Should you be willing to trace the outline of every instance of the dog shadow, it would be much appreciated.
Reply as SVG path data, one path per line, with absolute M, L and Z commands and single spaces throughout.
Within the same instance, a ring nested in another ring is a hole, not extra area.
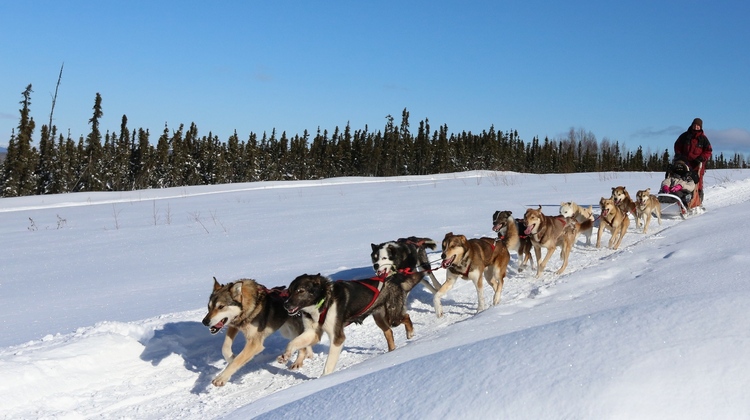
M 140 356 L 141 360 L 148 362 L 157 367 L 165 359 L 174 354 L 182 358 L 184 367 L 191 372 L 199 373 L 190 393 L 197 394 L 205 393 L 213 386 L 211 382 L 218 372 L 223 369 L 215 366 L 223 361 L 221 350 L 225 332 L 213 335 L 199 322 L 186 321 L 165 324 L 161 329 L 154 331 L 154 335 L 144 343 L 144 349 Z M 277 356 L 283 353 L 288 342 L 280 333 L 275 333 L 265 340 L 264 345 L 265 349 L 242 367 L 232 377 L 231 382 L 250 372 L 264 369 L 275 375 L 290 375 L 303 379 L 310 379 L 305 375 L 288 369 L 275 363 Z M 238 334 L 233 344 L 233 348 L 235 355 L 245 346 L 245 340 L 243 334 Z

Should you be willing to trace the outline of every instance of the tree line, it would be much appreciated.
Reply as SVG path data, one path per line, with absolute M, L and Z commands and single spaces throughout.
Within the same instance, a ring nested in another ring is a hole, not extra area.
M 32 145 L 36 123 L 30 113 L 32 86 L 28 85 L 22 94 L 19 125 L 10 135 L 6 158 L 0 166 L 0 196 L 7 197 L 87 191 L 118 191 L 183 186 L 278 180 L 308 180 L 345 176 L 368 176 L 377 177 L 445 173 L 475 170 L 511 171 L 529 173 L 560 173 L 626 171 L 663 171 L 671 160 L 669 150 L 646 154 L 640 146 L 633 152 L 605 138 L 599 142 L 591 132 L 571 129 L 566 138 L 523 141 L 516 131 L 499 132 L 492 126 L 478 134 L 470 132 L 451 133 L 445 124 L 433 130 L 427 118 L 419 122 L 416 133 L 412 132 L 407 109 L 402 110 L 400 124 L 389 114 L 382 130 L 352 129 L 348 123 L 341 131 L 337 125 L 332 132 L 318 128 L 314 135 L 306 131 L 289 137 L 286 132 L 252 133 L 242 141 L 236 131 L 224 142 L 211 132 L 201 136 L 195 123 L 172 130 L 166 125 L 154 143 L 148 129 L 129 129 L 127 116 L 123 114 L 119 131 L 101 131 L 100 124 L 103 113 L 101 94 L 96 93 L 89 133 L 74 141 L 69 134 L 63 136 L 52 123 L 41 126 L 38 147 Z M 736 153 L 729 161 L 720 153 L 708 162 L 708 168 L 747 168 L 744 157 Z

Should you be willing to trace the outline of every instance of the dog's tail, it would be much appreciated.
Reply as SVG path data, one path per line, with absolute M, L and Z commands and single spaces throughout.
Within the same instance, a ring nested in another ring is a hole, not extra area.
M 419 248 L 426 248 L 434 250 L 437 246 L 436 242 L 430 238 L 427 238 L 411 236 L 406 238 L 399 238 L 396 242 L 403 243 Z
M 432 250 L 436 249 L 437 245 L 437 243 L 433 240 L 429 238 L 421 238 L 422 242 L 422 247 Z

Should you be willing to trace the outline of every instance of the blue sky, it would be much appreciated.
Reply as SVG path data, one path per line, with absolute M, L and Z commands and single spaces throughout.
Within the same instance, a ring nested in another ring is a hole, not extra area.
M 404 107 L 410 112 L 411 130 L 416 132 L 420 120 L 429 119 L 432 129 L 447 123 L 449 132 L 488 130 L 493 124 L 497 131 L 517 130 L 523 140 L 565 137 L 570 128 L 586 130 L 634 150 L 639 144 L 647 151 L 671 150 L 675 138 L 700 116 L 716 152 L 750 154 L 750 30 L 747 24 L 749 1 L 522 2 L 496 1 L 434 1 L 402 2 L 393 1 L 263 2 L 134 1 L 126 2 L 76 1 L 0 2 L 0 146 L 6 145 L 12 129 L 18 125 L 21 94 L 30 82 L 33 86 L 31 110 L 39 128 L 48 122 L 51 102 L 61 64 L 65 65 L 53 122 L 76 140 L 88 132 L 95 95 L 101 93 L 104 113 L 100 129 L 118 132 L 122 115 L 127 115 L 130 129 L 149 128 L 154 143 L 166 124 L 172 129 L 195 122 L 201 136 L 213 131 L 223 142 L 236 130 L 242 141 L 252 132 L 286 131 L 289 136 L 349 125 L 354 129 L 381 130 L 389 113 L 399 122 Z

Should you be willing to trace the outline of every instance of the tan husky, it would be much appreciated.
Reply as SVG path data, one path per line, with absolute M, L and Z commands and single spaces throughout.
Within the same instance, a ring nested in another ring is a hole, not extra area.
M 612 198 L 609 199 L 602 197 L 600 201 L 601 215 L 600 220 L 600 224 L 597 235 L 597 242 L 596 247 L 599 248 L 601 244 L 602 233 L 605 229 L 610 231 L 611 235 L 609 242 L 609 248 L 614 249 L 618 248 L 628 228 L 630 222 L 627 214 L 620 209 Z
M 622 212 L 626 214 L 632 214 L 635 219 L 637 227 L 640 227 L 640 223 L 636 215 L 636 205 L 629 194 L 629 193 L 624 186 L 612 187 L 612 192 L 611 199 L 613 199 Z
M 263 343 L 268 336 L 278 330 L 287 338 L 292 339 L 300 335 L 304 329 L 301 318 L 289 316 L 283 305 L 286 298 L 285 288 L 268 289 L 251 279 L 242 279 L 222 286 L 214 277 L 213 290 L 208 303 L 208 312 L 201 323 L 209 328 L 211 334 L 215 334 L 225 327 L 227 331 L 222 348 L 222 354 L 228 364 L 216 377 L 212 382 L 214 386 L 224 386 L 234 373 L 264 349 Z M 293 364 L 294 369 L 301 367 L 305 358 L 314 355 L 310 346 L 300 349 L 297 358 Z M 245 346 L 239 354 L 234 355 L 232 349 L 233 341 L 239 331 L 245 336 Z
M 655 195 L 650 194 L 650 188 L 638 191 L 636 194 L 636 220 L 641 220 L 644 224 L 643 233 L 648 234 L 648 227 L 652 218 L 652 214 L 656 214 L 658 220 L 658 224 L 661 225 L 661 206 L 658 199 Z
M 445 235 L 442 245 L 442 267 L 447 269 L 446 280 L 433 297 L 433 302 L 438 319 L 443 316 L 441 299 L 454 285 L 459 277 L 473 282 L 477 291 L 478 303 L 477 313 L 485 309 L 484 297 L 483 276 L 494 289 L 493 305 L 497 305 L 500 301 L 502 289 L 510 257 L 508 250 L 502 241 L 491 238 L 468 239 L 463 235 L 455 235 L 451 231 Z
M 592 206 L 585 208 L 571 201 L 572 202 L 562 202 L 559 211 L 561 216 L 568 218 L 575 218 L 580 224 L 587 220 L 591 220 L 592 224 L 590 228 L 580 231 L 586 239 L 586 245 L 591 245 L 591 238 L 593 231 L 593 226 L 594 218 Z
M 562 266 L 556 271 L 556 274 L 561 274 L 567 266 L 570 253 L 578 235 L 581 230 L 589 229 L 593 224 L 592 220 L 587 220 L 580 224 L 574 219 L 567 219 L 561 216 L 555 217 L 544 215 L 540 207 L 537 209 L 527 209 L 524 216 L 524 221 L 527 227 L 524 233 L 530 236 L 537 261 L 537 278 L 541 276 L 545 268 L 548 261 L 557 247 L 561 248 L 561 258 L 563 262 Z M 541 257 L 541 248 L 547 248 L 547 252 L 543 260 Z

